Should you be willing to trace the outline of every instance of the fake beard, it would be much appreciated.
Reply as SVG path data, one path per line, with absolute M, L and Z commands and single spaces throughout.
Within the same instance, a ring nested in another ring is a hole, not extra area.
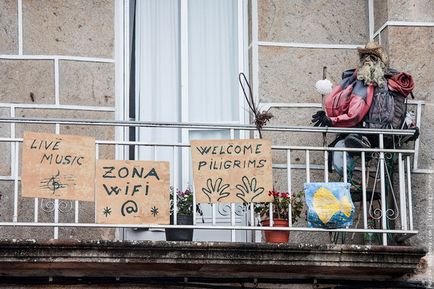
M 366 61 L 362 61 L 358 68 L 357 77 L 358 80 L 363 80 L 365 85 L 369 85 L 371 83 L 375 84 L 374 85 L 374 86 L 383 87 L 386 81 L 384 75 L 385 71 L 385 67 L 384 63 L 380 60 L 376 60 L 376 61 L 369 59 L 364 60 Z

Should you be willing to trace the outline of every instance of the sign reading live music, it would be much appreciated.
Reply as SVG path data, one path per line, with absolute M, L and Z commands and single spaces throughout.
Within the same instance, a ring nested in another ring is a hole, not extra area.
M 271 202 L 273 197 L 268 195 L 268 191 L 272 191 L 272 175 L 271 142 L 267 140 L 259 139 L 249 139 L 245 140 L 201 140 L 191 141 L 194 183 L 196 195 L 196 202 L 200 203 L 235 202 Z
M 169 162 L 121 160 L 98 160 L 96 167 L 96 192 L 95 202 L 97 223 L 117 224 L 169 224 L 170 207 L 169 170 Z
M 91 137 L 31 132 L 24 132 L 23 138 L 21 179 L 22 183 L 22 197 L 30 197 L 90 201 L 94 201 L 95 159 L 95 139 Z

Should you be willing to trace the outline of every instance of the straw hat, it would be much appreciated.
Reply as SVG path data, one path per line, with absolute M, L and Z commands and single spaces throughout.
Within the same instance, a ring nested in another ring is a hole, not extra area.
M 372 54 L 378 56 L 383 63 L 387 65 L 388 65 L 389 61 L 388 56 L 383 48 L 378 43 L 374 42 L 370 42 L 364 47 L 366 48 L 357 48 L 359 55 L 360 58 L 367 54 Z

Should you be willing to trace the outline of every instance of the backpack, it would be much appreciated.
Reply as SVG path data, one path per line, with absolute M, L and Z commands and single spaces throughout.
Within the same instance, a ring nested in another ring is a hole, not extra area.
M 395 100 L 393 94 L 388 90 L 387 86 L 380 88 L 378 87 L 375 89 L 374 96 L 371 106 L 368 113 L 365 117 L 364 121 L 365 123 L 365 127 L 369 128 L 384 129 L 393 128 L 393 121 L 395 117 Z M 397 111 L 396 118 L 400 118 Z
M 387 84 L 383 88 L 376 87 L 374 94 L 374 98 L 368 113 L 365 118 L 365 127 L 369 128 L 388 129 L 401 129 L 407 113 L 407 99 L 405 95 L 397 91 L 393 91 L 388 88 Z M 386 75 L 387 78 L 398 73 L 394 70 L 391 70 L 390 74 Z M 414 99 L 412 92 L 410 92 L 410 93 Z
M 402 129 L 407 112 L 407 98 L 403 95 L 399 93 L 391 91 L 388 92 L 393 95 L 394 101 L 394 115 L 392 121 L 392 127 L 395 129 Z

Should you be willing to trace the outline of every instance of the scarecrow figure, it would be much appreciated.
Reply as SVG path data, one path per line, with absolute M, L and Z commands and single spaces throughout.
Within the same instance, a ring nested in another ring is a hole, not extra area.
M 383 48 L 374 42 L 369 42 L 365 48 L 358 48 L 359 62 L 357 68 L 344 71 L 340 83 L 324 99 L 324 110 L 316 112 L 311 118 L 315 126 L 352 127 L 360 127 L 382 129 L 392 129 L 413 128 L 406 121 L 406 98 L 412 92 L 414 85 L 411 75 L 389 68 L 389 59 Z M 331 174 L 334 171 L 350 184 L 350 194 L 359 194 L 361 200 L 363 193 L 363 184 L 353 175 L 356 164 L 354 157 L 360 155 L 360 152 L 328 151 L 328 170 Z M 340 148 L 344 147 L 363 148 L 377 147 L 379 143 L 379 136 L 372 134 L 365 135 L 359 134 L 341 134 L 328 146 Z M 388 182 L 385 187 L 387 196 L 394 193 L 392 189 L 393 184 L 391 180 L 394 157 L 386 160 L 384 168 L 388 177 Z M 402 143 L 404 140 L 392 136 L 385 133 L 383 139 L 384 148 L 394 148 L 397 140 Z M 373 159 L 377 165 L 373 184 L 377 184 L 379 173 L 379 159 L 372 154 L 367 154 L 368 163 Z M 369 213 L 372 209 L 372 200 L 379 198 L 374 186 L 370 197 Z M 389 202 L 385 205 L 389 208 L 397 208 L 396 198 L 392 197 L 395 203 Z M 417 127 L 415 134 L 406 141 L 415 140 L 419 133 Z M 368 173 L 368 178 L 372 177 Z
M 346 127 L 391 128 L 403 128 L 404 120 L 406 116 L 406 97 L 410 94 L 413 89 L 414 85 L 411 75 L 389 68 L 389 62 L 387 54 L 381 46 L 374 42 L 369 42 L 365 48 L 358 48 L 359 58 L 359 63 L 357 68 L 344 71 L 341 82 L 326 96 L 324 104 L 324 110 L 319 111 L 312 116 L 313 126 Z M 345 136 L 345 145 L 348 147 L 370 147 L 371 145 L 366 137 L 357 135 Z M 412 140 L 418 138 L 418 131 L 416 128 L 416 133 Z

